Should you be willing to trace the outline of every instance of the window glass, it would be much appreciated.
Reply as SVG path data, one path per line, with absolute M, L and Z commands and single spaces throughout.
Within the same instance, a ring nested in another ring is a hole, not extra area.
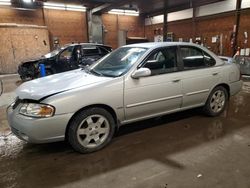
M 83 50 L 83 55 L 98 55 L 99 53 L 99 52 L 98 48 L 94 46 L 90 46 L 88 47 L 84 46 L 82 50 Z
M 137 61 L 147 50 L 146 48 L 130 47 L 124 47 L 116 50 L 110 53 L 103 58 L 98 61 L 98 63 L 93 65 L 90 69 L 90 73 L 97 74 L 95 75 L 114 77 L 120 76 L 126 73 Z
M 99 47 L 99 48 L 101 52 L 101 54 L 106 54 L 110 52 L 106 49 L 102 47 Z
M 59 59 L 62 60 L 67 60 L 71 59 L 73 50 L 74 48 L 74 46 L 69 46 L 71 47 L 66 48 L 60 55 Z
M 204 67 L 212 66 L 215 64 L 215 60 L 210 56 L 206 53 L 196 48 L 190 47 L 181 47 L 181 52 L 182 58 L 184 65 L 184 70 L 195 69 L 201 68 Z
M 65 45 L 58 49 L 56 49 L 49 53 L 43 56 L 46 58 L 50 58 L 59 54 L 59 52 L 63 51 L 63 50 L 69 46 L 68 44 L 66 45 Z
M 216 63 L 216 61 L 209 55 L 205 52 L 204 53 L 204 57 L 205 65 L 208 66 L 214 66 Z
M 146 61 L 144 65 L 144 67 L 149 68 L 151 71 L 151 75 L 155 75 L 177 71 L 176 51 L 175 48 L 173 48 L 169 47 L 171 48 L 162 49 L 152 53 Z

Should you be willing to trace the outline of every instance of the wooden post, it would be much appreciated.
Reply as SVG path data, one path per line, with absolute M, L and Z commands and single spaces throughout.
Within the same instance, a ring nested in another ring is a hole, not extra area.
M 239 28 L 240 18 L 241 4 L 242 0 L 237 0 L 236 6 L 235 17 L 235 35 L 233 43 L 233 54 L 232 54 L 233 56 L 236 52 L 238 47 L 238 36 Z
M 164 3 L 164 16 L 163 31 L 163 41 L 167 41 L 167 33 L 168 31 L 167 26 L 168 28 L 167 21 L 168 14 L 167 9 L 168 5 L 167 4 L 168 0 L 165 0 Z

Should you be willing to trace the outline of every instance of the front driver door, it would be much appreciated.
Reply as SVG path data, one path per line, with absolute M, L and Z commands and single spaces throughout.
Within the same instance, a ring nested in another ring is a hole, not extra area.
M 61 52 L 59 53 L 58 58 L 56 64 L 57 65 L 54 67 L 52 68 L 56 69 L 57 72 L 62 72 L 66 71 L 71 70 L 70 63 L 71 62 L 74 48 L 74 46 L 70 46 L 68 47 Z
M 125 111 L 126 121 L 132 121 L 136 119 L 140 119 L 153 116 L 162 114 L 180 109 L 181 105 L 182 99 L 180 72 L 178 72 L 176 51 L 176 47 L 169 47 L 155 50 L 149 56 L 143 63 L 142 67 L 148 67 L 151 71 L 151 76 L 146 77 L 142 77 L 138 79 L 134 79 L 130 77 L 125 81 L 124 96 Z

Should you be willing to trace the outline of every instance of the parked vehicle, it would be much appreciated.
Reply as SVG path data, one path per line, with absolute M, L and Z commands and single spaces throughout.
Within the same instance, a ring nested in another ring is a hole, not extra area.
M 82 43 L 78 44 L 70 44 L 66 45 L 47 54 L 38 59 L 22 63 L 18 67 L 18 72 L 22 80 L 34 79 L 40 77 L 39 65 L 44 63 L 45 67 L 46 75 L 50 75 L 53 74 L 67 71 L 79 68 L 79 65 L 83 66 L 90 65 L 94 62 L 112 51 L 112 48 L 108 46 L 98 44 L 86 43 Z
M 237 55 L 235 58 L 236 64 L 240 67 L 240 71 L 242 75 L 245 75 L 249 76 L 250 74 L 250 58 L 249 56 L 245 56 Z
M 220 56 L 218 57 L 224 61 L 224 62 L 229 63 L 235 63 L 235 59 L 231 57 L 225 56 Z
M 8 107 L 7 111 L 9 124 L 13 133 L 23 140 L 33 143 L 41 143 L 58 141 L 67 139 L 75 150 L 82 153 L 92 152 L 100 149 L 109 143 L 116 129 L 121 125 L 149 118 L 197 107 L 203 107 L 204 112 L 210 116 L 216 116 L 222 113 L 228 103 L 229 97 L 239 92 L 242 86 L 239 69 L 236 65 L 223 62 L 220 58 L 205 48 L 198 45 L 187 43 L 145 43 L 129 45 L 119 48 L 84 70 L 79 69 L 58 74 L 23 83 L 16 91 L 18 97 L 15 102 Z

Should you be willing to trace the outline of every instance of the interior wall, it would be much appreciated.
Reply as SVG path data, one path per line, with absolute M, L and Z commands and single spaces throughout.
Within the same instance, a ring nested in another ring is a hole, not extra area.
M 242 11 L 240 18 L 239 28 L 238 41 L 238 46 L 242 48 L 246 48 L 244 47 L 250 48 L 250 23 L 249 25 L 250 21 L 250 9 L 245 9 L 247 10 Z M 245 39 L 244 32 L 247 32 L 248 38 L 246 45 L 245 43 Z M 250 5 L 250 2 L 249 3 Z
M 44 26 L 44 22 L 42 9 L 32 10 L 25 10 L 8 8 L 0 7 L 0 23 L 9 23 L 26 24 L 35 25 Z
M 37 28 L 21 27 L 23 26 L 17 27 L 13 27 L 7 26 L 9 27 L 0 27 L 0 34 L 1 32 L 0 39 L 0 74 L 7 73 L 13 73 L 17 72 L 17 67 L 21 62 L 40 57 L 50 51 L 48 35 L 48 31 L 47 28 Z
M 44 9 L 44 13 L 45 23 L 48 28 L 49 32 L 50 42 L 51 40 L 51 46 L 53 46 L 53 38 L 56 37 L 59 39 L 60 45 L 62 45 L 74 42 L 87 42 L 87 31 L 86 14 L 85 12 L 69 11 L 60 10 Z
M 129 16 L 110 14 L 102 14 L 102 19 L 105 31 L 104 34 L 104 44 L 112 46 L 113 49 L 116 49 L 118 46 L 118 31 L 127 31 L 127 37 L 143 37 L 145 36 L 144 31 L 144 20 L 138 16 Z
M 30 59 L 36 58 L 46 53 L 53 48 L 53 37 L 58 37 L 61 45 L 74 42 L 87 42 L 86 12 L 81 12 L 57 10 L 40 9 L 32 10 L 27 10 L 15 9 L 7 7 L 1 7 L 0 10 L 0 67 L 0 73 L 13 73 L 17 72 L 17 66 L 23 61 Z M 45 26 L 45 29 L 38 28 L 37 30 L 36 26 Z M 19 42 L 15 45 L 14 45 L 17 40 Z M 33 37 L 35 36 L 39 37 L 36 39 Z M 37 43 L 42 39 L 42 42 Z M 46 45 L 45 46 L 43 40 L 45 41 Z
M 228 13 L 223 13 L 215 15 L 207 16 L 196 18 L 195 24 L 195 28 L 193 28 L 193 24 L 192 19 L 188 19 L 184 20 L 169 22 L 168 25 L 168 32 L 174 32 L 174 41 L 179 41 L 179 37 L 183 39 L 183 41 L 188 41 L 191 37 L 195 42 L 196 37 L 201 37 L 203 43 L 206 37 L 205 45 L 209 47 L 213 51 L 218 54 L 219 52 L 219 48 L 218 43 L 212 43 L 212 37 L 221 36 L 222 33 L 222 42 L 223 46 L 222 55 L 229 56 L 233 56 L 233 51 L 231 47 L 231 37 L 235 23 L 235 12 L 226 12 Z M 246 47 L 250 48 L 250 39 L 248 40 L 246 45 L 244 45 L 244 31 L 248 32 L 248 38 L 250 38 L 250 26 L 249 22 L 250 14 L 250 9 L 246 9 L 241 11 L 240 24 L 238 36 L 238 46 L 242 48 Z M 154 41 L 154 30 L 158 28 L 163 28 L 163 24 L 147 25 L 145 28 L 145 35 L 150 41 Z

